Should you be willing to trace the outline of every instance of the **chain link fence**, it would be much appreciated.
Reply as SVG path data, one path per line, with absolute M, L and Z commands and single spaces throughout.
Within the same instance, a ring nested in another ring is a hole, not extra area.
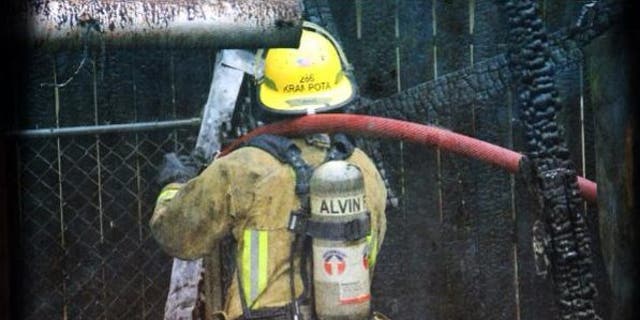
M 191 143 L 197 134 L 197 127 L 136 132 L 122 132 L 21 139 L 16 143 L 18 168 L 20 256 L 19 263 L 22 279 L 20 303 L 22 318 L 29 319 L 162 319 L 171 270 L 171 258 L 163 253 L 152 237 L 148 225 L 157 193 L 161 187 L 155 180 L 164 154 L 168 152 L 187 152 L 193 147 Z

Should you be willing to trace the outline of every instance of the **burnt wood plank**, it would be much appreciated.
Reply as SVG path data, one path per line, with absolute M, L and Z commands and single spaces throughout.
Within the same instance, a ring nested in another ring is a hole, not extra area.
M 474 319 L 476 310 L 480 309 L 478 297 L 481 293 L 478 286 L 479 268 L 478 260 L 479 256 L 478 244 L 473 237 L 473 231 L 479 222 L 475 209 L 469 205 L 468 198 L 475 191 L 476 187 L 472 180 L 471 161 L 448 153 L 441 153 L 442 221 L 441 230 L 442 256 L 441 254 L 442 266 L 441 275 L 444 280 L 443 302 L 440 306 L 442 319 Z M 468 5 L 467 1 L 451 2 L 437 1 L 435 5 L 437 60 L 437 74 L 442 75 L 470 65 L 468 41 Z M 437 111 L 437 124 L 456 132 L 471 135 L 475 134 L 471 105 L 452 105 Z
M 436 149 L 404 142 L 401 152 L 403 159 L 403 186 L 404 192 L 402 214 L 406 222 L 405 232 L 407 236 L 405 244 L 407 254 L 405 259 L 407 274 L 412 276 L 406 277 L 406 289 L 414 295 L 405 302 L 411 311 L 407 316 L 413 318 L 441 319 L 440 305 L 443 301 L 441 293 L 444 289 L 444 282 L 441 277 L 442 267 L 440 262 L 441 248 L 439 193 L 437 154 Z M 398 20 L 399 35 L 398 53 L 400 89 L 405 89 L 432 79 L 434 75 L 433 52 L 433 30 L 430 17 L 432 12 L 432 1 L 400 1 Z M 431 123 L 435 115 L 430 113 L 426 105 L 416 106 L 419 111 L 407 106 L 402 107 L 408 118 L 421 123 Z
M 394 1 L 374 2 L 362 1 L 361 13 L 362 13 L 361 37 L 359 40 L 353 28 L 354 33 L 341 34 L 341 38 L 347 44 L 346 37 L 350 37 L 355 43 L 348 54 L 355 69 L 355 73 L 359 86 L 361 96 L 370 99 L 388 96 L 397 91 L 397 70 L 395 50 L 395 19 L 396 5 Z M 407 252 L 405 227 L 406 219 L 401 214 L 407 204 L 402 201 L 403 161 L 401 151 L 397 141 L 382 141 L 381 150 L 391 178 L 393 188 L 400 200 L 400 204 L 398 208 L 387 210 L 387 232 L 377 265 L 372 290 L 374 294 L 373 307 L 377 310 L 393 318 L 413 318 L 412 311 L 405 306 L 410 298 L 406 289 L 407 277 L 407 267 L 405 259 Z M 354 6 L 349 17 L 353 18 L 352 23 L 355 23 L 356 7 Z M 371 111 L 379 114 L 384 110 Z
M 482 319 L 517 319 L 517 293 L 515 268 L 517 261 L 514 251 L 515 246 L 511 180 L 510 174 L 501 169 L 474 160 L 470 166 L 474 190 L 468 194 L 467 201 L 477 217 L 477 225 L 472 227 L 474 240 L 481 257 L 477 260 L 478 276 L 477 280 L 479 305 L 473 318 Z M 483 61 L 503 52 L 507 35 L 505 28 L 501 24 L 501 13 L 496 2 L 488 0 L 475 0 L 470 9 L 473 13 L 472 44 L 472 60 L 476 62 Z M 474 134 L 476 138 L 501 146 L 509 147 L 511 135 L 511 115 L 509 101 L 509 94 L 507 90 L 496 90 L 498 93 L 488 100 L 471 106 L 472 111 Z

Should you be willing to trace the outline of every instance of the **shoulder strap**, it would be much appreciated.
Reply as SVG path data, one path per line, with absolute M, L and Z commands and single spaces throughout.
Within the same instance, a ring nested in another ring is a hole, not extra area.
M 295 193 L 299 198 L 301 206 L 300 211 L 292 213 L 291 218 L 298 214 L 303 215 L 308 215 L 310 206 L 309 199 L 309 181 L 313 172 L 313 168 L 306 163 L 302 157 L 300 149 L 289 139 L 281 136 L 266 134 L 255 137 L 244 144 L 244 146 L 250 146 L 258 148 L 270 154 L 281 162 L 288 164 L 294 169 L 296 182 L 295 189 Z M 299 302 L 296 296 L 294 282 L 294 256 L 296 251 L 301 251 L 301 276 L 303 280 L 303 286 L 302 299 L 305 299 L 309 294 L 309 288 L 311 281 L 306 271 L 306 265 L 305 261 L 308 257 L 301 245 L 304 242 L 301 233 L 295 233 L 294 240 L 291 245 L 289 258 L 290 268 L 289 276 L 290 280 L 291 301 L 292 311 L 295 316 L 299 318 L 300 314 L 299 307 Z M 246 302 L 243 302 L 243 312 L 244 316 L 250 315 L 252 311 L 246 307 Z M 291 228 L 291 220 L 288 228 Z M 243 294 L 240 299 L 244 300 Z
M 249 146 L 258 148 L 270 154 L 278 160 L 283 163 L 289 164 L 294 169 L 296 177 L 296 183 L 295 190 L 297 195 L 300 196 L 308 195 L 309 190 L 309 186 L 308 182 L 311 176 L 313 170 L 302 158 L 300 149 L 289 139 L 284 137 L 269 134 L 265 134 L 253 138 L 246 142 L 243 146 Z M 303 205 L 307 205 L 307 203 L 303 203 Z
M 250 146 L 262 149 L 270 154 L 283 163 L 287 163 L 292 165 L 292 160 L 291 156 L 295 153 L 299 156 L 300 152 L 299 148 L 289 139 L 285 137 L 269 134 L 264 134 L 253 138 L 246 142 L 243 146 Z M 355 150 L 355 145 L 350 137 L 343 133 L 337 133 L 331 136 L 331 146 L 326 156 L 325 161 L 334 160 L 343 160 L 349 158 Z
M 249 140 L 242 145 L 247 146 L 255 147 L 267 152 L 273 156 L 281 162 L 287 163 L 286 154 L 290 148 L 298 148 L 291 140 L 284 137 L 270 134 L 264 134 L 255 137 Z
M 345 160 L 351 156 L 355 148 L 353 141 L 346 134 L 342 133 L 335 133 L 331 138 L 331 146 L 326 156 L 325 162 L 332 160 Z

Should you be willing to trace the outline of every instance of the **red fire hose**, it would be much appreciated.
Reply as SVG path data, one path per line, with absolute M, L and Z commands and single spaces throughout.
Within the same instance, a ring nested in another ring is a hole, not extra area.
M 386 118 L 362 115 L 344 114 L 317 114 L 283 121 L 260 127 L 238 139 L 223 149 L 219 156 L 224 156 L 251 138 L 263 134 L 290 135 L 299 135 L 324 132 L 328 133 L 341 132 L 354 135 L 379 138 L 398 139 L 429 146 L 434 146 L 461 155 L 469 157 L 501 167 L 512 173 L 518 172 L 520 159 L 524 156 L 511 150 L 441 128 L 404 121 Z M 578 177 L 578 184 L 583 198 L 590 203 L 596 203 L 597 195 L 597 184 L 582 177 Z

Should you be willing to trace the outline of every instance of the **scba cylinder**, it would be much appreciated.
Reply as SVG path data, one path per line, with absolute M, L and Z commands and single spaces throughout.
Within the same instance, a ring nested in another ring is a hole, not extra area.
M 317 317 L 322 320 L 338 320 L 347 319 L 352 320 L 367 319 L 370 311 L 370 281 L 368 260 L 370 251 L 365 235 L 360 238 L 349 240 L 330 240 L 320 237 L 314 237 L 312 242 L 313 260 L 314 292 Z M 343 225 L 358 218 L 364 219 L 368 215 L 364 200 L 364 183 L 362 173 L 358 167 L 345 161 L 328 161 L 316 169 L 310 181 L 311 220 L 316 222 Z

